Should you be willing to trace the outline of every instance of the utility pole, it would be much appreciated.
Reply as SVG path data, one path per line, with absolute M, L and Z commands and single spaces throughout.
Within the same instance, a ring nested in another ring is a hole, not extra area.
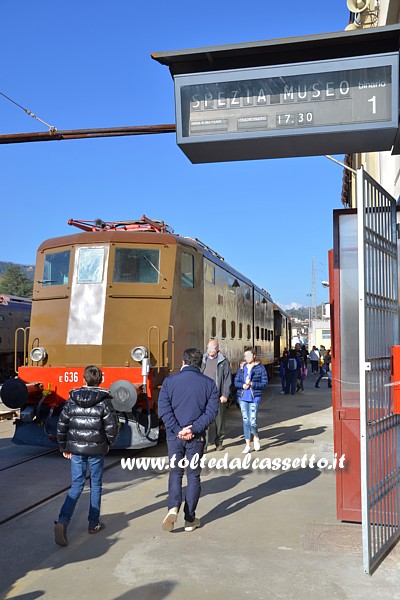
M 316 320 L 317 318 L 316 294 L 316 260 L 314 256 L 312 259 L 312 320 Z

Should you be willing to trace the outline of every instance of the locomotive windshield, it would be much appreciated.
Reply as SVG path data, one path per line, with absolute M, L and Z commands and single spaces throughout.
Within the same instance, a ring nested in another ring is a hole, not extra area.
M 103 277 L 104 247 L 97 247 L 95 248 L 80 248 L 79 252 L 78 266 L 77 283 L 100 283 Z
M 70 257 L 70 250 L 66 251 L 48 254 L 45 257 L 43 275 L 43 279 L 38 282 L 45 286 L 51 286 L 68 284 Z
M 156 284 L 159 282 L 160 254 L 160 250 L 149 249 L 127 248 L 117 248 L 115 252 L 115 257 L 113 278 L 113 282 L 118 283 L 151 283 Z

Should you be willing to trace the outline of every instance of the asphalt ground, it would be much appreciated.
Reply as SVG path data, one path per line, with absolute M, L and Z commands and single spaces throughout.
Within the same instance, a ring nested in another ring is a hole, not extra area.
M 224 468 L 223 461 L 232 467 L 244 458 L 240 411 L 234 406 L 229 409 L 227 419 L 227 437 L 224 450 L 217 453 L 212 446 L 205 459 L 221 460 L 220 467 L 204 468 L 202 478 L 202 494 L 197 510 L 203 526 L 192 532 L 184 532 L 181 514 L 173 532 L 167 533 L 160 527 L 166 512 L 168 471 L 155 468 L 123 469 L 119 466 L 105 473 L 102 509 L 102 517 L 107 529 L 94 536 L 87 533 L 88 491 L 84 491 L 68 531 L 69 547 L 60 547 L 54 544 L 53 526 L 65 494 L 0 527 L 0 598 L 30 600 L 38 598 L 78 600 L 182 599 L 201 600 L 286 599 L 290 600 L 373 599 L 386 600 L 400 598 L 399 551 L 396 547 L 371 577 L 364 573 L 362 564 L 361 525 L 336 521 L 335 473 L 333 469 L 315 467 L 317 462 L 332 464 L 334 458 L 331 397 L 326 381 L 322 381 L 320 389 L 314 388 L 314 379 L 309 375 L 303 394 L 282 396 L 278 380 L 272 381 L 263 397 L 259 415 L 261 450 L 250 455 L 250 460 L 260 459 L 264 468 L 254 468 L 254 462 L 243 468 Z M 297 458 L 307 466 L 284 470 L 268 468 L 268 458 L 276 465 Z M 141 457 L 166 457 L 166 446 L 162 444 L 140 454 Z M 11 421 L 0 423 L 0 438 L 11 434 Z M 314 454 L 316 463 L 311 467 L 308 461 Z M 36 485 L 40 486 L 41 475 L 37 472 Z M 135 456 L 127 451 L 126 458 Z M 53 466 L 56 479 L 58 468 Z

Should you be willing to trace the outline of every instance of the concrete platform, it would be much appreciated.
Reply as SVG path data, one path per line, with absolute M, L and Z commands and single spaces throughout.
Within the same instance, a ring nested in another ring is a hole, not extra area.
M 88 494 L 84 492 L 69 530 L 69 547 L 63 548 L 54 545 L 53 522 L 57 517 L 64 495 L 0 528 L 0 598 L 32 599 L 127 600 L 133 599 L 154 600 L 169 599 L 213 600 L 274 599 L 295 600 L 368 599 L 391 600 L 400 598 L 399 567 L 399 552 L 396 548 L 371 578 L 363 573 L 361 550 L 361 525 L 338 522 L 335 517 L 335 476 L 333 470 L 307 467 L 294 470 L 244 469 L 204 469 L 198 515 L 202 520 L 202 527 L 194 532 L 184 532 L 182 515 L 172 533 L 163 532 L 161 522 L 166 513 L 167 471 L 115 468 L 105 473 L 102 515 L 107 529 L 95 536 L 86 534 Z M 304 393 L 293 396 L 280 396 L 278 381 L 271 383 L 261 403 L 259 419 L 262 450 L 251 454 L 251 459 L 309 459 L 314 453 L 316 460 L 333 461 L 332 414 L 330 392 L 325 382 L 316 390 L 310 375 Z M 240 411 L 232 406 L 228 412 L 226 445 L 222 452 L 208 452 L 207 459 L 244 459 Z M 165 457 L 166 447 L 162 445 L 141 454 L 147 457 Z M 40 486 L 40 472 L 36 480 Z

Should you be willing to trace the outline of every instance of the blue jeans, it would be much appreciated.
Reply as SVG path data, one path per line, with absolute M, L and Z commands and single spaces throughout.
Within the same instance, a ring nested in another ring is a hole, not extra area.
M 71 468 L 72 484 L 60 512 L 59 521 L 68 524 L 73 514 L 75 507 L 84 487 L 86 479 L 87 466 L 89 466 L 90 476 L 90 505 L 88 517 L 89 523 L 89 528 L 95 527 L 99 523 L 101 499 L 102 487 L 102 481 L 104 462 L 104 455 L 99 455 L 93 456 L 75 455 L 73 454 L 71 460 Z
M 294 395 L 296 391 L 298 372 L 297 370 L 288 370 L 286 374 L 286 383 L 285 394 L 290 394 Z
M 320 374 L 316 382 L 316 385 L 319 385 L 320 382 L 323 377 L 328 376 L 328 387 L 331 387 L 332 385 L 332 372 L 323 368 L 320 369 Z
M 184 472 L 184 468 L 178 466 L 179 461 L 185 458 L 190 462 L 195 455 L 198 454 L 198 462 L 195 468 L 188 466 L 186 468 L 187 486 L 185 492 L 184 517 L 186 521 L 193 522 L 195 518 L 195 513 L 201 490 L 200 478 L 201 470 L 199 463 L 204 451 L 205 440 L 202 436 L 188 441 L 183 440 L 179 438 L 167 439 L 168 453 L 169 460 L 174 456 L 176 457 L 174 467 L 170 469 L 168 487 L 168 509 L 176 507 L 179 509 L 182 501 L 182 481 Z
M 257 417 L 258 408 L 259 404 L 254 402 L 248 402 L 241 400 L 239 400 L 240 407 L 243 421 L 244 437 L 246 440 L 250 440 L 250 432 L 254 435 L 258 436 Z

